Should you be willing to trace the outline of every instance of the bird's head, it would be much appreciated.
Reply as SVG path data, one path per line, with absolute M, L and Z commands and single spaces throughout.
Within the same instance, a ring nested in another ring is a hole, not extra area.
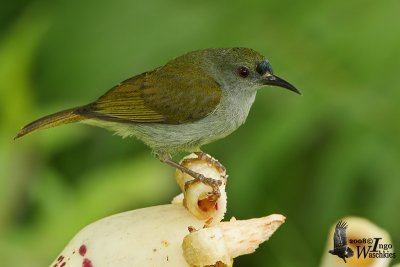
M 297 93 L 301 95 L 300 91 L 288 82 L 276 76 L 269 61 L 261 54 L 249 48 L 233 48 L 221 49 L 208 49 L 197 52 L 201 54 L 203 69 L 221 85 L 225 90 L 234 91 L 245 91 L 254 92 L 258 89 L 269 85 L 282 87 Z

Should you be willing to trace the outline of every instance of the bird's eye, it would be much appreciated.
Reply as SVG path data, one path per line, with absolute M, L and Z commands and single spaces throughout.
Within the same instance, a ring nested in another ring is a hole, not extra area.
M 249 69 L 247 67 L 241 66 L 240 68 L 239 66 L 238 72 L 241 77 L 244 78 L 248 77 L 250 73 Z

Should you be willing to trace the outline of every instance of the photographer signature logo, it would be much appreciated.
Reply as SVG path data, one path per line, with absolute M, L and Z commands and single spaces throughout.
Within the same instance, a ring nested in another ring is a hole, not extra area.
M 346 233 L 348 225 L 345 221 L 339 221 L 336 226 L 333 238 L 334 244 L 333 250 L 329 250 L 329 253 L 337 256 L 343 259 L 346 264 L 346 258 L 350 258 L 354 256 L 354 251 L 350 248 L 348 244 L 351 244 L 351 246 L 356 248 L 356 256 L 358 259 L 375 258 L 395 258 L 396 254 L 392 251 L 393 249 L 393 245 L 389 243 L 384 243 L 383 238 L 379 237 L 367 238 L 351 239 L 347 240 L 347 235 Z
M 392 252 L 393 246 L 392 244 L 388 243 L 383 243 L 381 237 L 378 238 L 376 237 L 372 238 L 352 239 L 348 240 L 350 244 L 354 244 L 356 246 L 357 250 L 357 257 L 360 258 L 395 258 L 396 256 L 395 252 Z

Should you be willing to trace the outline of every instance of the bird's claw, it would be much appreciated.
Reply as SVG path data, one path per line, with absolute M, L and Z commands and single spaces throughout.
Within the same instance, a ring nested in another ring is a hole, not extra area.
M 219 187 L 222 185 L 222 181 L 206 177 L 204 175 L 200 174 L 192 180 L 186 182 L 185 185 L 185 191 L 193 184 L 200 182 L 211 187 L 212 188 L 212 192 L 207 193 L 207 200 L 211 202 L 216 202 L 219 198 L 221 195 Z
M 207 154 L 203 152 L 194 152 L 195 156 L 196 155 L 199 160 L 203 160 L 208 162 L 212 165 L 222 174 L 226 174 L 226 168 L 217 160 Z M 227 175 L 223 175 L 222 179 L 223 178 L 227 183 Z
M 220 173 L 222 181 L 215 179 L 206 177 L 199 173 L 189 172 L 185 171 L 195 179 L 185 182 L 185 192 L 192 184 L 200 182 L 211 187 L 212 191 L 207 194 L 207 200 L 211 202 L 216 202 L 221 195 L 219 187 L 224 183 L 226 184 L 228 175 L 226 175 L 226 170 L 224 166 L 218 161 L 205 153 L 201 152 L 193 152 L 198 157 L 195 160 L 205 161 L 216 169 Z M 193 158 L 189 158 L 184 160 L 181 164 L 184 166 L 193 162 Z

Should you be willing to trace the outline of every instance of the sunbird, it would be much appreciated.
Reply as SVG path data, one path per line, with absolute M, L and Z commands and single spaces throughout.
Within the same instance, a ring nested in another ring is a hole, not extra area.
M 296 93 L 301 94 L 294 86 L 274 74 L 271 64 L 263 55 L 249 48 L 209 48 L 190 52 L 169 61 L 165 65 L 132 77 L 116 85 L 92 103 L 51 114 L 34 121 L 21 129 L 15 138 L 19 138 L 38 129 L 43 129 L 76 122 L 81 122 L 107 128 L 124 137 L 132 136 L 142 141 L 151 148 L 158 159 L 192 176 L 194 180 L 210 185 L 213 189 L 209 197 L 219 197 L 219 182 L 208 178 L 183 166 L 174 160 L 171 155 L 177 152 L 201 152 L 200 147 L 204 145 L 225 137 L 234 131 L 245 122 L 258 90 L 268 85 L 283 87 Z

